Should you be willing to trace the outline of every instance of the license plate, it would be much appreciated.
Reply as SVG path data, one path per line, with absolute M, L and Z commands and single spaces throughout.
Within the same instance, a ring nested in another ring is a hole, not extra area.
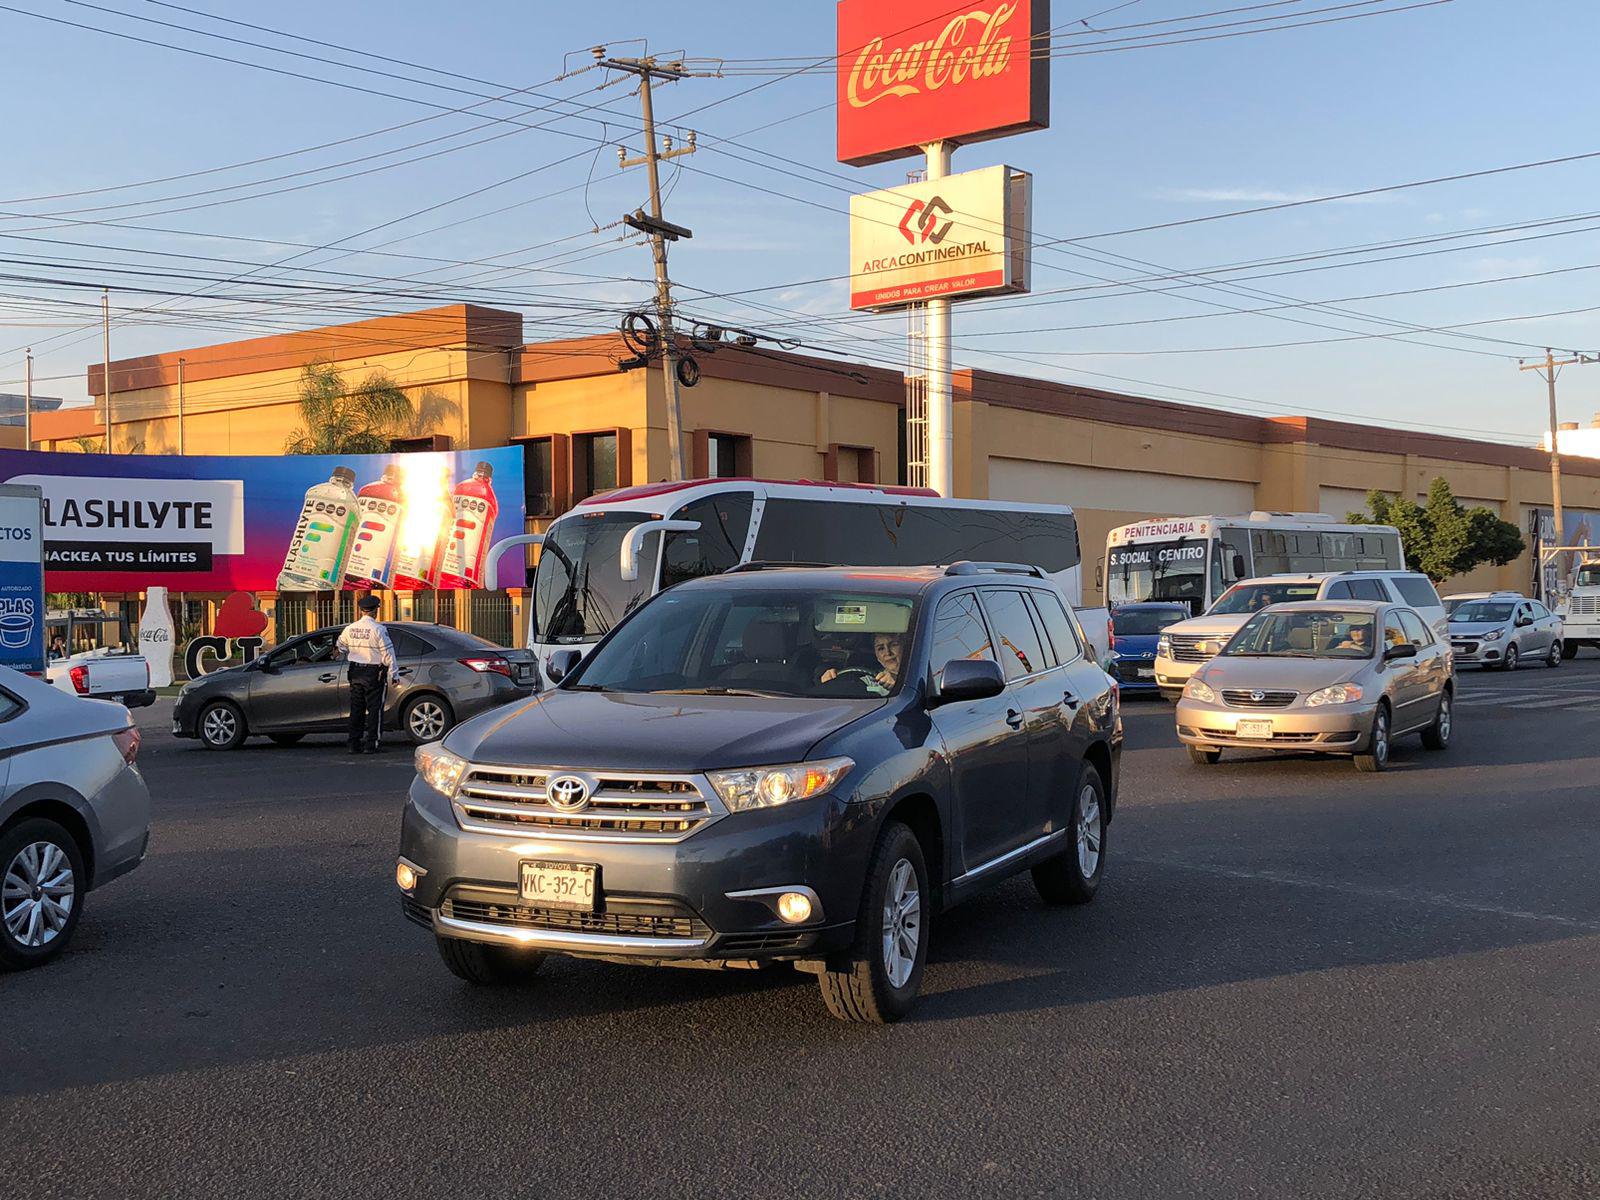
M 526 682 L 533 677 L 532 667 L 527 664 L 517 664 L 515 668 L 515 680 L 519 683 Z
M 1272 735 L 1272 721 L 1268 719 L 1240 719 L 1237 724 L 1236 735 L 1243 739 L 1270 739 Z
M 594 865 L 522 860 L 520 864 L 519 887 L 520 897 L 525 902 L 543 907 L 555 907 L 594 911 L 597 895 L 597 869 Z
M 1141 679 L 1148 679 L 1153 677 L 1154 671 L 1153 667 L 1138 667 L 1136 670 L 1137 677 Z

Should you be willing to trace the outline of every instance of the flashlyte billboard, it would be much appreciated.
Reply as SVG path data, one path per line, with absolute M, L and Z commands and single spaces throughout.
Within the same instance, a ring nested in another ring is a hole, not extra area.
M 840 0 L 836 17 L 837 157 L 857 166 L 904 157 L 935 141 L 969 143 L 1049 126 L 1049 0 L 1007 0 L 954 7 L 946 0 Z
M 156 583 L 177 590 L 305 591 L 497 587 L 483 576 L 486 551 L 499 538 L 524 532 L 523 454 L 520 446 L 485 450 L 379 455 L 301 456 L 157 456 L 0 450 L 0 481 L 38 486 L 43 493 L 43 560 L 48 588 L 63 591 L 138 591 Z M 513 557 L 506 586 L 522 585 L 521 559 Z
M 852 309 L 889 309 L 932 299 L 1027 291 L 1030 257 L 1031 175 L 1005 166 L 997 166 L 852 197 L 850 204 L 851 303 Z

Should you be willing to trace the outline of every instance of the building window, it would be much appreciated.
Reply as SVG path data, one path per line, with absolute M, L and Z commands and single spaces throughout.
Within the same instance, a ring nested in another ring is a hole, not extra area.
M 708 439 L 708 476 L 716 478 L 734 478 L 748 473 L 742 461 L 747 458 L 750 438 L 726 434 L 709 434 Z
M 526 515 L 530 517 L 547 517 L 555 515 L 553 443 L 551 438 L 546 437 L 524 442 L 526 468 L 525 489 Z
M 390 452 L 399 453 L 422 452 L 449 452 L 453 446 L 453 440 L 449 435 L 435 434 L 415 437 L 390 439 Z
M 582 499 L 600 492 L 618 487 L 618 446 L 615 432 L 574 435 L 574 458 L 582 476 L 581 480 L 575 480 L 575 499 Z

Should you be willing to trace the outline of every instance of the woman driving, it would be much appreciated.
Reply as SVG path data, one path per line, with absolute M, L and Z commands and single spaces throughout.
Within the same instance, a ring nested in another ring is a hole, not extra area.
M 863 684 L 872 695 L 887 695 L 896 685 L 903 663 L 905 635 L 889 633 L 875 633 L 872 638 L 873 652 L 880 669 L 875 675 L 865 671 L 854 672 L 863 676 Z M 822 673 L 819 683 L 828 683 L 848 673 L 849 669 L 830 668 Z

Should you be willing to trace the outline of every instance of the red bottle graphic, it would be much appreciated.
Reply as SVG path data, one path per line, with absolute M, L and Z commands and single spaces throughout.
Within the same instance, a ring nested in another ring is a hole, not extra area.
M 436 455 L 415 455 L 416 460 L 405 470 L 403 489 L 405 510 L 395 554 L 391 587 L 401 591 L 433 590 L 439 587 L 445 549 L 453 529 L 453 499 L 448 466 L 434 461 Z
M 492 485 L 493 468 L 489 462 L 478 462 L 473 477 L 455 486 L 453 500 L 453 524 L 443 553 L 439 587 L 447 589 L 477 589 L 485 586 L 484 571 L 490 536 L 497 520 L 498 504 Z
M 360 517 L 353 546 L 345 570 L 344 590 L 366 590 L 389 587 L 403 508 L 398 468 L 393 464 L 384 466 L 382 478 L 360 488 L 357 494 Z

